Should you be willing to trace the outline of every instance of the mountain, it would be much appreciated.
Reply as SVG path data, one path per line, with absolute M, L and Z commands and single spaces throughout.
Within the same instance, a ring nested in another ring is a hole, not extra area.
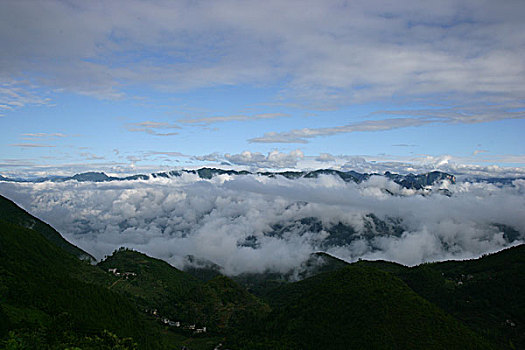
M 153 316 L 152 309 L 163 313 L 168 301 L 175 301 L 181 308 L 178 313 L 193 316 L 182 319 L 188 327 L 199 317 L 203 324 L 215 317 L 219 317 L 223 327 L 247 310 L 255 313 L 267 306 L 232 282 L 223 282 L 224 278 L 205 284 L 161 261 L 133 251 L 121 249 L 104 262 L 112 266 L 116 266 L 124 272 L 132 272 L 136 275 L 109 273 L 102 262 L 99 267 L 80 260 L 36 231 L 0 219 L 0 348 L 19 349 L 61 349 L 70 348 L 95 349 L 171 349 L 185 346 L 192 349 L 213 349 L 223 338 L 216 333 L 196 335 L 194 330 L 173 327 L 164 323 L 157 312 Z M 17 214 L 17 209 L 9 212 Z M 144 306 L 152 308 L 146 311 Z
M 129 249 L 120 249 L 98 264 L 105 270 L 111 270 L 116 269 L 121 275 L 126 277 L 113 284 L 111 289 L 124 294 L 134 299 L 141 309 L 156 309 L 161 316 L 188 324 L 199 324 L 207 327 L 208 331 L 220 332 L 243 318 L 243 313 L 266 313 L 269 307 L 228 277 L 219 275 L 205 282 L 193 277 L 189 274 L 179 270 L 163 261 Z
M 248 326 L 248 330 L 232 340 L 232 346 L 254 349 L 280 348 L 285 349 L 491 349 L 490 344 L 456 320 L 414 292 L 400 279 L 388 273 L 372 268 L 352 265 L 335 271 L 322 273 L 299 282 L 292 283 L 279 287 L 268 296 L 273 312 L 255 327 Z
M 519 245 L 494 254 L 487 255 L 479 259 L 464 261 L 450 261 L 426 264 L 410 268 L 387 262 L 374 262 L 362 261 L 356 264 L 369 266 L 393 273 L 407 283 L 413 290 L 426 299 L 437 305 L 484 336 L 497 342 L 503 347 L 525 348 L 525 245 Z
M 8 335 L 12 348 L 21 349 L 62 348 L 79 344 L 114 343 L 129 342 L 131 349 L 134 342 L 138 342 L 143 349 L 156 349 L 160 345 L 153 334 L 158 332 L 157 327 L 137 310 L 135 306 L 126 299 L 108 289 L 87 281 L 95 278 L 102 280 L 106 278 L 106 274 L 88 263 L 81 261 L 61 248 L 53 244 L 38 232 L 0 220 L 0 313 L 4 325 L 0 332 L 0 339 Z M 133 341 L 124 339 L 132 336 Z
M 364 267 L 382 271 L 390 275 L 395 276 L 421 297 L 455 318 L 499 348 L 525 348 L 525 272 L 525 245 L 521 245 L 476 259 L 465 261 L 452 261 L 424 264 L 412 267 L 386 261 L 369 261 L 363 260 L 351 264 L 324 253 L 313 254 L 307 262 L 297 269 L 284 274 L 272 272 L 244 274 L 233 277 L 235 281 L 244 286 L 251 292 L 267 301 L 275 309 L 276 305 L 275 300 L 295 281 L 326 272 L 332 272 L 348 266 Z M 269 333 L 276 331 L 270 328 Z M 213 270 L 220 271 L 220 267 Z M 281 309 L 282 305 L 276 307 Z
M 74 180 L 81 182 L 89 181 L 92 182 L 100 182 L 109 181 L 112 179 L 104 173 L 102 172 L 85 172 L 87 173 L 77 174 L 75 175 L 70 178 L 66 178 L 69 180 L 69 179 Z
M 65 240 L 56 230 L 46 223 L 34 217 L 19 207 L 13 202 L 2 196 L 0 196 L 0 219 L 13 224 L 34 230 L 44 236 L 48 241 L 57 246 L 83 260 L 95 261 L 93 256 Z
M 319 169 L 321 170 L 312 171 L 307 173 L 302 176 L 308 178 L 316 178 L 320 175 L 327 175 L 338 176 L 342 179 L 347 182 L 351 181 L 359 183 L 360 182 L 365 181 L 371 176 L 368 174 L 363 174 L 353 171 L 344 172 L 335 170 L 327 169 Z
M 126 295 L 134 299 L 138 306 L 142 309 L 157 309 L 163 315 L 173 318 L 179 319 L 181 315 L 176 311 L 180 310 L 178 303 L 183 298 L 198 285 L 200 281 L 185 273 L 173 267 L 164 261 L 152 258 L 144 254 L 132 250 L 124 249 L 119 249 L 97 265 L 104 270 L 110 272 L 117 276 L 124 276 L 110 286 L 112 290 Z
M 446 180 L 452 183 L 456 182 L 455 176 L 445 173 L 437 171 L 427 173 L 418 175 L 411 174 L 405 175 L 393 174 L 389 172 L 385 172 L 384 176 L 390 179 L 403 187 L 410 189 L 415 189 L 420 190 L 427 186 L 430 186 L 436 182 Z
M 21 226 L 34 218 L 4 198 L 0 221 L 0 346 L 21 349 L 168 349 L 186 347 L 192 349 L 214 349 L 221 343 L 224 348 L 241 349 L 504 349 L 525 348 L 525 244 L 471 261 L 450 261 L 409 267 L 385 261 L 361 261 L 351 264 L 322 252 L 315 253 L 301 266 L 285 274 L 268 273 L 237 276 L 233 279 L 219 274 L 222 270 L 218 265 L 192 257 L 186 259 L 195 266 L 197 278 L 162 261 L 129 249 L 119 249 L 96 266 L 80 260 L 36 230 Z M 199 267 L 210 271 L 199 272 Z
M 42 182 L 46 181 L 59 182 L 71 181 L 74 180 L 80 182 L 100 182 L 117 181 L 140 180 L 147 180 L 151 178 L 165 178 L 178 177 L 185 173 L 196 174 L 202 179 L 208 180 L 220 175 L 234 175 L 238 176 L 247 175 L 255 175 L 272 177 L 281 176 L 289 179 L 308 178 L 316 178 L 322 175 L 336 176 L 347 182 L 355 182 L 357 183 L 368 180 L 372 175 L 379 176 L 384 176 L 406 188 L 420 190 L 427 186 L 430 186 L 439 181 L 447 180 L 455 184 L 456 178 L 452 175 L 437 171 L 417 175 L 411 174 L 405 175 L 393 174 L 387 171 L 384 175 L 376 174 L 360 173 L 353 171 L 341 171 L 330 169 L 321 169 L 313 171 L 295 171 L 273 172 L 260 172 L 254 173 L 247 171 L 226 170 L 214 168 L 203 168 L 196 170 L 185 170 L 153 173 L 149 175 L 140 174 L 124 177 L 117 177 L 109 176 L 102 172 L 88 172 L 66 177 L 56 177 L 40 178 L 31 180 L 23 179 L 11 179 L 6 177 L 0 176 L 0 181 L 21 182 Z

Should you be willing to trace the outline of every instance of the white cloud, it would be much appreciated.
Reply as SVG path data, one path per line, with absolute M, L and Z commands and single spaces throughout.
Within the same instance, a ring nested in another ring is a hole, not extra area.
M 23 133 L 22 136 L 23 136 L 22 139 L 28 140 L 32 140 L 42 138 L 62 138 L 66 137 L 66 135 L 62 133 Z
M 239 154 L 225 154 L 224 159 L 229 162 L 236 165 L 241 165 L 260 168 L 280 169 L 283 168 L 292 168 L 296 166 L 298 161 L 305 157 L 302 151 L 297 149 L 287 154 L 276 150 L 269 152 L 266 156 L 258 152 L 245 151 Z
M 348 125 L 324 128 L 309 128 L 297 129 L 286 132 L 276 133 L 278 132 L 269 132 L 260 137 L 253 138 L 247 141 L 254 143 L 308 143 L 307 139 L 322 136 L 328 136 L 342 133 L 365 132 L 383 131 L 413 126 L 419 126 L 435 122 L 435 120 L 424 118 L 391 118 L 393 119 L 375 120 L 370 120 Z
M 178 132 L 160 132 L 157 130 L 170 129 L 181 129 L 178 125 L 165 122 L 146 121 L 142 122 L 134 123 L 129 123 L 125 126 L 127 130 L 133 132 L 144 132 L 151 135 L 158 136 L 173 136 L 178 134 Z
M 83 152 L 79 154 L 86 160 L 100 160 L 105 159 L 105 157 L 100 155 L 97 155 L 92 153 L 84 152 Z
M 335 157 L 328 153 L 321 153 L 316 159 L 316 161 L 323 162 L 333 162 L 337 159 Z
M 177 91 L 204 87 L 249 84 L 259 86 L 280 85 L 283 98 L 305 101 L 317 106 L 347 105 L 357 102 L 388 99 L 420 100 L 437 93 L 442 99 L 476 101 L 521 100 L 525 94 L 524 73 L 525 40 L 521 34 L 525 29 L 522 18 L 525 8 L 523 0 L 507 1 L 503 5 L 489 0 L 444 1 L 434 3 L 405 0 L 392 3 L 384 0 L 343 2 L 293 1 L 217 1 L 196 6 L 191 2 L 121 0 L 109 3 L 87 2 L 73 6 L 63 1 L 28 2 L 6 1 L 0 3 L 1 80 L 29 74 L 42 85 L 104 98 L 123 98 L 128 86 L 148 85 L 160 90 Z M 26 25 L 16 27 L 22 20 Z
M 208 117 L 192 118 L 182 119 L 176 120 L 180 123 L 191 124 L 198 124 L 207 125 L 220 122 L 239 121 L 249 121 L 261 119 L 272 119 L 284 117 L 289 117 L 289 115 L 284 113 L 262 113 L 260 114 L 256 114 L 251 116 L 247 115 L 236 115 L 222 116 Z
M 39 87 L 25 80 L 15 80 L 10 77 L 4 78 L 1 70 L 0 73 L 0 110 L 12 111 L 21 107 L 32 105 L 48 105 L 51 103 L 51 99 L 40 92 Z
M 310 128 L 296 129 L 286 132 L 267 132 L 263 136 L 250 139 L 249 142 L 258 143 L 308 143 L 307 139 L 322 136 L 327 136 L 344 133 L 382 131 L 408 127 L 419 126 L 435 123 L 466 123 L 471 124 L 487 122 L 504 119 L 521 119 L 525 118 L 525 104 L 517 103 L 506 103 L 504 104 L 483 105 L 445 108 L 401 110 L 375 111 L 366 117 L 371 117 L 375 115 L 395 115 L 412 116 L 404 118 L 394 118 L 375 120 L 369 120 L 347 125 L 321 128 Z M 412 146 L 400 144 L 394 146 Z
M 219 176 L 206 182 L 191 173 L 169 179 L 159 178 L 153 180 L 100 183 L 80 183 L 73 181 L 62 183 L 0 183 L 0 193 L 57 228 L 66 238 L 100 258 L 121 246 L 132 247 L 181 267 L 187 254 L 214 261 L 224 267 L 228 274 L 268 270 L 283 271 L 299 266 L 312 252 L 323 250 L 351 261 L 361 258 L 387 259 L 407 264 L 454 258 L 470 258 L 501 249 L 525 238 L 525 220 L 522 214 L 525 207 L 525 180 L 517 180 L 511 185 L 501 186 L 479 183 L 440 184 L 433 189 L 446 188 L 452 193 L 451 197 L 435 194 L 425 197 L 378 176 L 360 184 L 346 183 L 337 177 L 323 176 L 316 179 L 289 180 L 282 177 L 271 178 L 259 176 Z M 512 242 L 495 223 L 512 227 L 519 232 L 518 241 Z M 330 229 L 339 223 L 347 228 L 340 233 L 341 242 L 329 235 Z M 370 212 L 390 226 L 392 230 L 385 232 L 370 216 Z M 394 225 L 401 227 L 401 232 L 394 232 Z M 255 241 L 257 245 L 246 244 Z
M 56 146 L 44 144 L 28 143 L 19 143 L 17 144 L 11 144 L 10 146 L 16 147 L 29 148 L 47 148 L 54 147 Z
M 199 161 L 214 162 L 218 162 L 223 157 L 218 153 L 213 153 L 207 155 L 197 156 L 191 157 L 194 159 Z
M 159 155 L 171 157 L 189 157 L 189 156 L 180 152 L 174 151 L 149 151 L 145 154 L 146 156 Z
M 347 162 L 340 167 L 344 170 L 352 170 L 360 172 L 373 173 L 382 173 L 386 171 L 403 174 L 412 173 L 422 173 L 437 170 L 450 173 L 460 177 L 488 178 L 497 177 L 511 178 L 516 177 L 525 178 L 525 169 L 522 167 L 508 167 L 492 165 L 484 165 L 474 164 L 479 159 L 468 157 L 460 158 L 449 155 L 434 156 L 428 155 L 423 155 L 414 157 L 393 157 L 389 158 L 389 156 L 379 157 L 363 156 L 365 157 L 353 156 L 344 156 L 340 157 Z M 525 164 L 523 156 L 498 156 L 498 161 Z

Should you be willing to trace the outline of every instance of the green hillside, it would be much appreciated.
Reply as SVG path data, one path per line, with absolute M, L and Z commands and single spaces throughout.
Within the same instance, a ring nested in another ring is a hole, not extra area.
M 245 313 L 264 313 L 269 310 L 268 306 L 249 293 L 235 282 L 224 276 L 218 276 L 206 282 L 197 279 L 185 272 L 181 271 L 161 260 L 152 258 L 136 251 L 125 249 L 120 249 L 99 264 L 103 269 L 107 270 L 116 268 L 121 273 L 129 273 L 126 277 L 122 276 L 109 287 L 113 290 L 122 293 L 133 299 L 141 308 L 151 310 L 156 309 L 159 314 L 170 319 L 180 321 L 186 324 L 196 324 L 207 327 L 208 332 L 223 333 L 231 326 L 243 318 Z
M 49 225 L 31 215 L 8 199 L 0 195 L 0 219 L 26 228 L 29 228 L 41 234 L 53 244 L 59 247 L 83 260 L 87 260 L 96 261 L 91 255 L 67 241 L 54 229 Z
M 58 346 L 71 341 L 76 344 L 88 336 L 103 336 L 105 329 L 122 337 L 131 337 L 144 348 L 158 348 L 159 344 L 153 334 L 158 331 L 138 311 L 133 304 L 119 295 L 97 285 L 85 282 L 75 276 L 84 275 L 84 271 L 97 268 L 79 260 L 51 243 L 39 233 L 4 221 L 0 221 L 0 309 L 3 315 L 3 337 L 8 329 L 14 331 L 26 346 L 21 348 L 45 348 L 44 344 Z
M 412 268 L 398 268 L 395 274 L 405 281 L 412 289 L 422 296 L 440 307 L 486 337 L 498 342 L 501 346 L 511 348 L 525 348 L 525 245 L 521 245 L 477 259 L 465 261 L 451 261 L 420 265 Z
M 244 334 L 239 334 L 235 340 L 237 345 L 253 349 L 277 348 L 296 349 L 486 349 L 491 348 L 487 343 L 459 322 L 415 293 L 401 280 L 390 274 L 376 269 L 356 266 L 350 266 L 339 270 L 320 274 L 302 281 L 282 286 L 270 295 L 273 311 L 264 322 L 256 336 L 248 336 L 254 329 Z
M 124 294 L 129 297 L 133 298 L 138 306 L 143 310 L 147 309 L 150 310 L 156 309 L 164 316 L 178 320 L 181 316 L 180 302 L 201 282 L 191 276 L 173 267 L 164 261 L 146 256 L 146 255 L 132 250 L 120 249 L 98 264 L 103 270 L 116 269 L 118 274 L 132 273 L 136 275 L 120 276 L 108 287 L 112 290 Z
M 259 317 L 264 317 L 269 313 L 270 307 L 228 277 L 222 276 L 218 276 L 195 289 L 184 302 L 184 309 L 188 311 L 188 316 L 196 320 L 197 323 L 210 325 L 212 330 L 216 330 L 221 331 L 225 334 L 229 334 L 237 327 L 242 326 L 244 322 L 254 316 Z

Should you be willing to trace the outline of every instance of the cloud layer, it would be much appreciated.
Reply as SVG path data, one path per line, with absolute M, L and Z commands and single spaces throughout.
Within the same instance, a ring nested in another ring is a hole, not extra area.
M 1 75 L 10 82 L 28 72 L 38 73 L 40 84 L 103 98 L 123 98 L 127 87 L 148 84 L 160 90 L 186 90 L 208 86 L 285 83 L 283 93 L 315 105 L 346 104 L 369 100 L 423 97 L 436 93 L 445 99 L 460 97 L 485 101 L 488 95 L 494 100 L 521 100 L 525 94 L 523 82 L 525 71 L 523 59 L 525 46 L 523 17 L 525 6 L 522 1 L 506 1 L 502 4 L 487 0 L 443 1 L 434 3 L 405 0 L 392 3 L 385 0 L 340 2 L 298 1 L 244 1 L 228 0 L 203 3 L 188 1 L 127 1 L 70 3 L 63 1 L 28 2 L 5 1 L 0 4 L 0 39 L 3 49 L 0 55 Z M 0 102 L 5 106 L 36 100 L 5 84 L 0 92 Z
M 0 183 L 0 193 L 10 198 L 30 212 L 51 224 L 68 239 L 99 258 L 122 246 L 132 247 L 181 267 L 189 254 L 212 261 L 224 267 L 226 273 L 259 272 L 268 270 L 285 272 L 298 266 L 307 259 L 310 253 L 322 250 L 350 261 L 360 258 L 387 259 L 410 265 L 428 261 L 456 258 L 472 258 L 522 241 L 525 237 L 525 180 L 517 180 L 505 187 L 482 183 L 439 184 L 431 196 L 425 196 L 377 176 L 361 184 L 345 183 L 334 176 L 322 176 L 316 179 L 289 180 L 281 177 L 272 178 L 257 176 L 218 176 L 206 182 L 191 173 L 178 178 L 99 183 L 69 181 L 62 183 Z M 451 197 L 437 194 L 438 187 L 451 191 Z

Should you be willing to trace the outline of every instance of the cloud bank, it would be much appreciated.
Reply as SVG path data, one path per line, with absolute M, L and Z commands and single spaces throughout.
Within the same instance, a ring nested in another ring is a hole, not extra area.
M 447 182 L 436 185 L 432 195 L 423 196 L 416 191 L 403 188 L 381 176 L 375 176 L 360 184 L 346 183 L 334 176 L 321 176 L 315 179 L 289 180 L 280 176 L 273 178 L 252 175 L 242 176 L 221 175 L 205 181 L 192 174 L 185 174 L 175 178 L 99 183 L 69 181 L 62 183 L 0 183 L 0 193 L 13 200 L 31 213 L 51 224 L 68 239 L 99 259 L 121 246 L 127 246 L 165 260 L 177 267 L 183 267 L 187 254 L 215 262 L 224 268 L 225 273 L 233 275 L 245 272 L 281 271 L 286 272 L 299 266 L 312 252 L 325 251 L 352 262 L 360 258 L 390 260 L 409 265 L 438 260 L 472 258 L 525 240 L 525 180 L 517 180 L 506 186 L 465 182 L 453 185 Z M 451 196 L 437 194 L 439 188 L 450 191 Z
M 385 0 L 341 2 L 295 1 L 248 1 L 224 0 L 203 4 L 187 1 L 173 2 L 164 0 L 148 2 L 133 0 L 126 1 L 70 3 L 56 0 L 35 3 L 12 1 L 0 2 L 0 41 L 4 49 L 0 54 L 1 78 L 7 81 L 0 90 L 0 104 L 11 107 L 15 104 L 42 103 L 30 94 L 16 90 L 9 82 L 29 72 L 38 77 L 40 85 L 108 99 L 124 98 L 130 86 L 149 85 L 160 91 L 177 91 L 214 86 L 282 84 L 284 95 L 316 105 L 338 105 L 396 97 L 416 99 L 435 94 L 445 98 L 479 101 L 520 101 L 524 95 L 524 46 L 523 0 L 507 1 L 503 4 L 485 0 L 445 1 L 434 3 L 404 0 L 393 3 Z M 18 25 L 23 18 L 25 26 Z M 35 70 L 34 59 L 39 63 Z

